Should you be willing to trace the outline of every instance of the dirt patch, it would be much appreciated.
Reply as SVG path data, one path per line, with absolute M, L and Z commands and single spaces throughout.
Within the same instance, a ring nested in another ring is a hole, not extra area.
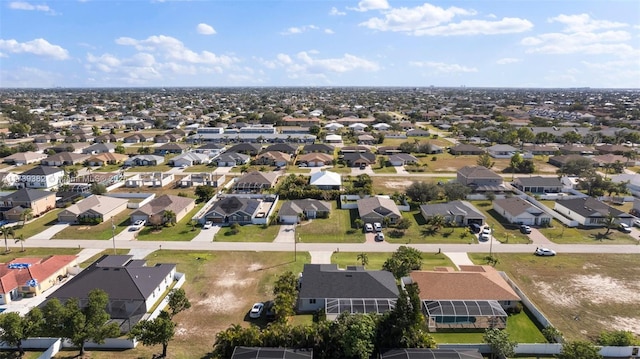
M 601 323 L 605 325 L 612 325 L 615 329 L 620 330 L 629 331 L 637 335 L 640 335 L 640 319 L 636 318 L 618 317 L 613 317 L 613 322 L 607 322 Z
M 622 282 L 610 277 L 605 277 L 598 274 L 592 275 L 582 275 L 573 277 L 563 285 L 554 285 L 544 282 L 538 282 L 534 284 L 549 300 L 560 306 L 571 307 L 578 305 L 582 300 L 587 300 L 595 304 L 612 303 L 622 303 L 627 304 L 636 303 L 640 303 L 640 297 L 636 296 L 640 288 L 640 283 L 626 282 Z
M 217 295 L 213 295 L 205 299 L 198 302 L 197 305 L 203 307 L 210 312 L 217 313 L 227 313 L 231 311 L 235 311 L 243 306 L 243 304 L 233 293 L 229 292 L 224 292 Z
M 391 189 L 404 189 L 412 184 L 412 181 L 386 181 L 385 183 L 384 181 L 384 186 Z

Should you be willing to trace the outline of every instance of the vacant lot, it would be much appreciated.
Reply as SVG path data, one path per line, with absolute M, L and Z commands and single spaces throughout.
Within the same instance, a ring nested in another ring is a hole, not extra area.
M 129 218 L 130 215 L 133 210 L 127 208 L 113 218 L 113 224 L 116 226 L 114 231 L 112 231 L 112 225 L 110 220 L 96 225 L 84 225 L 80 224 L 76 225 L 71 225 L 53 236 L 54 239 L 90 239 L 103 240 L 112 238 L 113 234 L 117 235 L 131 224 Z
M 499 262 L 497 268 L 506 272 L 550 320 L 568 339 L 592 339 L 602 331 L 615 329 L 632 331 L 640 335 L 640 283 L 640 269 L 638 262 L 640 258 L 639 254 L 589 254 L 575 255 L 563 254 L 556 257 L 538 257 L 528 254 L 502 254 L 497 254 Z M 471 256 L 475 263 L 483 263 L 484 254 L 475 254 Z
M 361 243 L 365 241 L 365 237 L 361 229 L 356 229 L 353 223 L 358 217 L 358 213 L 357 209 L 337 209 L 337 204 L 332 201 L 332 209 L 329 218 L 319 219 L 314 219 L 311 221 L 306 221 L 296 228 L 299 236 L 299 241 L 304 243 L 315 242 L 329 243 L 333 242 L 338 243 Z

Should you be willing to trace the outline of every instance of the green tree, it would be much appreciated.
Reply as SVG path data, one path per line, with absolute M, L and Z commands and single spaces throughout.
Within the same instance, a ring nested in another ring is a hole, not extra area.
M 435 183 L 429 182 L 423 182 L 414 182 L 408 186 L 405 192 L 408 197 L 413 201 L 421 204 L 426 203 L 433 200 L 439 199 L 440 195 L 440 189 Z
M 198 202 L 206 202 L 210 200 L 215 195 L 216 191 L 215 187 L 207 185 L 202 185 L 196 187 L 194 192 L 197 198 Z
M 21 252 L 23 252 L 25 251 L 24 246 L 24 242 L 26 241 L 26 237 L 25 239 L 24 234 L 20 234 L 20 235 L 14 238 L 14 243 L 18 244 L 17 243 L 19 242 L 21 246 Z
M 427 222 L 431 227 L 434 232 L 438 232 L 445 224 L 446 222 L 444 216 L 438 213 L 439 214 L 435 214 L 427 220 Z
M 495 163 L 492 159 L 492 157 L 487 153 L 485 152 L 480 155 L 479 156 L 476 162 L 478 166 L 482 166 L 489 169 L 493 167 Z
M 398 279 L 407 275 L 411 270 L 420 270 L 422 263 L 422 253 L 418 250 L 414 248 L 405 246 L 400 246 L 385 262 L 382 267 L 383 270 L 390 271 Z
M 161 357 L 165 358 L 167 354 L 167 348 L 170 341 L 174 336 L 176 324 L 171 319 L 170 315 L 163 310 L 158 317 L 152 320 L 145 320 L 137 323 L 128 334 L 129 338 L 135 338 L 144 344 L 149 346 L 154 345 L 162 345 L 162 352 Z
M 121 154 L 125 154 L 126 152 L 126 150 L 124 146 L 122 145 L 117 145 L 114 150 L 115 153 Z
M 517 346 L 517 342 L 510 340 L 509 335 L 506 331 L 495 328 L 491 328 L 486 330 L 483 337 L 484 343 L 488 344 L 491 348 L 491 358 L 504 358 L 516 355 L 515 354 L 515 347 Z
M 376 323 L 372 315 L 366 314 L 359 314 L 341 313 L 331 327 L 331 333 L 332 342 L 335 345 L 334 350 L 341 355 L 336 356 L 332 354 L 333 358 L 341 357 L 347 359 L 369 359 L 373 353 L 374 349 L 374 342 L 376 331 Z
M 556 357 L 559 359 L 601 359 L 604 357 L 599 353 L 599 349 L 592 343 L 584 341 L 568 341 L 562 344 L 562 348 L 560 354 Z
M 150 154 L 151 152 L 151 148 L 147 146 L 141 146 L 143 147 L 139 147 L 137 151 L 138 154 Z
M 105 185 L 100 183 L 95 182 L 91 184 L 90 190 L 92 194 L 97 195 L 102 195 L 106 193 L 107 191 L 106 187 Z
M 16 347 L 21 356 L 23 356 L 25 352 L 22 346 L 22 341 L 30 337 L 35 336 L 39 333 L 44 322 L 42 312 L 36 307 L 29 311 L 26 316 L 22 317 L 17 312 L 0 313 L 0 341 L 12 347 Z
M 513 173 L 518 172 L 521 165 L 523 161 L 523 157 L 520 153 L 516 153 L 511 157 L 510 162 L 510 166 L 509 166 L 512 172 Z
M 22 226 L 23 228 L 26 223 L 26 222 L 32 219 L 33 219 L 33 209 L 29 208 L 25 208 L 20 215 L 20 219 L 23 221 Z
M 9 252 L 8 242 L 8 238 L 10 235 L 13 239 L 15 235 L 14 227 L 4 226 L 0 228 L 0 232 L 1 232 L 4 238 L 5 244 L 5 252 Z
M 86 341 L 92 341 L 99 344 L 104 343 L 106 338 L 115 337 L 120 335 L 119 327 L 117 323 L 108 323 L 110 316 L 106 310 L 109 300 L 107 293 L 99 289 L 94 289 L 89 292 L 87 305 L 81 309 L 78 299 L 74 298 L 68 299 L 64 306 L 64 337 L 79 348 L 80 352 L 80 356 L 84 355 Z
M 456 182 L 448 182 L 443 185 L 444 197 L 449 201 L 462 200 L 466 199 L 467 195 L 472 191 L 469 187 Z
M 294 309 L 297 297 L 297 278 L 291 271 L 287 271 L 279 276 L 276 280 L 273 291 L 274 297 L 274 304 L 273 309 L 276 315 L 276 319 L 280 322 L 286 322 L 289 317 L 295 314 Z
M 165 210 L 163 213 L 163 218 L 164 222 L 170 224 L 168 225 L 173 225 L 176 223 L 176 219 L 177 217 L 175 212 L 170 210 Z
M 57 298 L 54 298 L 47 301 L 45 305 L 42 309 L 42 312 L 46 325 L 42 327 L 41 333 L 43 336 L 60 337 L 64 337 L 65 321 L 65 308 Z
M 607 230 L 606 231 L 604 235 L 607 236 L 610 232 L 610 231 L 618 226 L 616 216 L 614 216 L 610 211 L 606 216 L 603 223 Z
M 367 253 L 363 252 L 362 252 L 357 255 L 357 259 L 361 264 L 364 267 L 368 265 L 369 261 Z
M 169 299 L 168 303 L 170 319 L 179 313 L 191 308 L 191 304 L 183 288 L 178 288 L 176 289 L 172 289 L 168 295 L 168 299 Z
M 353 221 L 355 222 L 353 222 L 357 230 L 363 227 L 364 225 L 364 221 L 362 219 L 358 218 Z
M 615 330 L 613 331 L 605 331 L 600 334 L 597 340 L 597 344 L 603 346 L 631 346 L 638 345 L 639 341 L 635 337 L 635 336 L 632 332 L 623 330 Z

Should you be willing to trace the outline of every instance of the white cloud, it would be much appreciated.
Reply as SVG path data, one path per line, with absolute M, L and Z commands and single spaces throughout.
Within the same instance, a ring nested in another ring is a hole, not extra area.
M 138 40 L 127 37 L 122 37 L 115 40 L 118 45 L 132 46 L 139 51 L 144 51 L 158 54 L 164 56 L 167 60 L 179 61 L 196 64 L 200 64 L 229 66 L 238 61 L 236 58 L 225 55 L 217 55 L 209 51 L 202 51 L 198 53 L 188 48 L 179 40 L 170 36 L 160 35 L 155 35 L 143 40 Z
M 359 25 L 375 30 L 383 31 L 412 32 L 436 26 L 451 21 L 455 16 L 460 15 L 466 16 L 475 14 L 475 11 L 467 10 L 457 7 L 450 7 L 446 9 L 426 3 L 425 4 L 411 8 L 404 7 L 396 8 L 386 11 L 383 18 L 373 17 Z
M 478 72 L 477 68 L 464 66 L 457 64 L 450 64 L 439 62 L 420 62 L 414 61 L 409 63 L 412 67 L 413 66 L 424 68 L 429 68 L 433 70 L 438 73 L 467 73 Z
M 491 35 L 515 33 L 525 32 L 533 28 L 533 24 L 529 21 L 525 19 L 515 18 L 504 18 L 497 21 L 475 20 L 464 20 L 458 23 L 451 23 L 446 25 L 414 31 L 413 34 L 417 36 L 422 36 L 426 35 L 433 36 L 480 35 Z
M 197 25 L 197 31 L 199 34 L 206 35 L 211 35 L 216 34 L 216 33 L 215 29 L 211 26 L 207 24 L 203 23 L 201 23 Z
M 332 7 L 329 13 L 329 15 L 334 16 L 342 16 L 346 15 L 346 12 L 341 11 L 336 8 L 337 7 Z
M 283 35 L 291 35 L 303 33 L 312 30 L 316 30 L 320 29 L 317 26 L 313 25 L 303 25 L 305 26 L 297 27 L 291 27 L 286 30 L 286 31 L 280 33 Z
M 590 32 L 603 29 L 610 29 L 630 26 L 628 24 L 617 22 L 613 22 L 605 20 L 597 20 L 593 19 L 587 14 L 568 15 L 562 14 L 558 16 L 551 18 L 548 21 L 552 23 L 555 22 L 561 23 L 565 25 L 564 32 Z
M 502 58 L 498 60 L 497 59 L 496 64 L 503 65 L 517 63 L 522 61 L 521 59 L 515 58 Z
M 605 31 L 600 33 L 594 32 L 556 33 L 547 33 L 531 37 L 527 37 L 521 40 L 521 44 L 528 47 L 527 53 L 560 54 L 570 54 L 577 53 L 597 55 L 602 54 L 609 54 L 623 57 L 639 55 L 639 50 L 624 42 L 632 39 L 631 35 L 625 31 Z
M 372 10 L 384 10 L 390 8 L 390 7 L 387 0 L 362 0 L 358 3 L 358 7 L 354 8 L 349 8 L 347 9 L 357 11 L 361 12 L 364 12 Z
M 331 29 L 327 28 L 325 30 L 324 28 L 324 33 L 327 34 L 332 34 L 336 33 Z
M 9 8 L 15 10 L 36 11 L 40 11 L 48 13 L 52 15 L 56 14 L 54 10 L 52 9 L 47 5 L 34 5 L 28 2 L 20 1 L 13 1 L 15 2 L 10 2 L 8 6 Z
M 10 53 L 28 53 L 52 58 L 58 60 L 64 60 L 70 58 L 67 50 L 58 45 L 53 45 L 46 40 L 41 38 L 38 38 L 27 42 L 21 43 L 13 39 L 9 40 L 0 39 L 0 49 L 5 50 Z
M 275 59 L 271 61 L 262 59 L 258 59 L 264 66 L 270 69 L 283 68 L 288 74 L 289 78 L 296 79 L 303 78 L 317 78 L 327 80 L 329 75 L 341 74 L 354 71 L 360 71 L 375 72 L 381 69 L 380 65 L 375 62 L 353 55 L 347 53 L 340 57 L 332 58 L 318 58 L 318 52 L 314 50 L 309 51 L 302 51 L 293 56 L 281 53 L 277 55 Z

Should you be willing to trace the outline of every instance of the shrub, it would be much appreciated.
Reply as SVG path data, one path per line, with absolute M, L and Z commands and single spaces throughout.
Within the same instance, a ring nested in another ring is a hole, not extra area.
M 510 315 L 511 314 L 518 314 L 522 312 L 523 308 L 523 307 L 522 303 L 518 302 L 514 307 L 510 307 L 508 311 Z

